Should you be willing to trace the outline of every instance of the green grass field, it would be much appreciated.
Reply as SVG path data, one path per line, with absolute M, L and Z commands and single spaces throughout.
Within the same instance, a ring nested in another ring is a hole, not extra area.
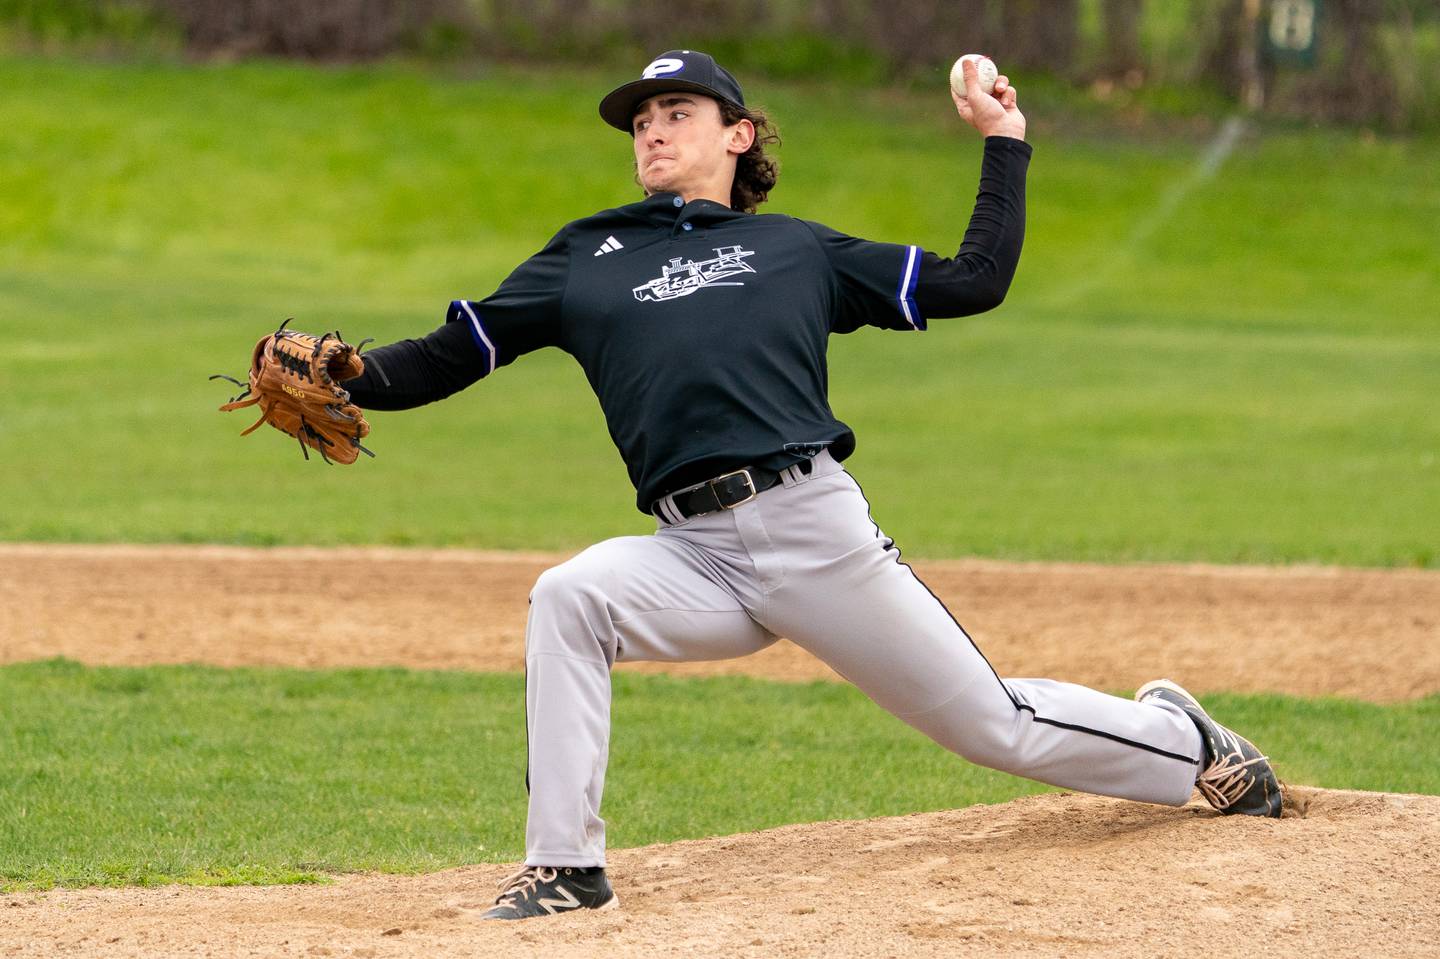
M 68 885 L 296 882 L 353 870 L 416 871 L 521 858 L 525 806 L 523 684 L 521 676 L 379 670 L 225 670 L 204 667 L 86 668 L 65 660 L 0 667 L 0 889 Z M 851 687 L 829 683 L 791 685 L 735 678 L 698 680 L 624 674 L 616 678 L 612 754 L 605 804 L 612 847 L 758 829 L 785 823 L 888 815 L 1007 800 L 1043 787 L 964 763 L 877 708 Z M 1307 701 L 1275 696 L 1207 697 L 1207 707 L 1264 741 L 1284 776 L 1313 785 L 1440 793 L 1440 771 L 1429 752 L 1412 748 L 1440 723 L 1440 697 L 1393 706 Z
M 512 548 L 575 548 L 607 535 L 647 530 L 576 364 L 554 350 L 528 357 L 464 394 L 426 410 L 374 415 L 376 459 L 347 470 L 307 462 L 276 433 L 237 438 L 248 418 L 214 412 L 231 390 L 207 375 L 243 371 L 253 339 L 282 320 L 386 341 L 431 330 L 452 296 L 482 297 L 565 221 L 635 197 L 625 139 L 596 121 L 593 105 L 614 77 L 580 72 L 436 71 L 401 65 L 323 69 L 271 64 L 212 66 L 61 62 L 0 58 L 0 407 L 0 539 L 455 544 Z M 1341 131 L 1263 129 L 1244 139 L 1216 176 L 1179 196 L 1212 133 L 1196 120 L 1126 126 L 1043 88 L 1027 106 L 1035 145 L 1027 248 L 1009 301 L 982 318 L 936 322 L 924 337 L 865 331 L 832 344 L 832 405 L 860 436 L 854 463 L 888 532 L 917 555 L 1434 566 L 1440 535 L 1440 336 L 1434 225 L 1440 217 L 1440 141 L 1371 139 Z M 771 206 L 865 236 L 954 250 L 971 207 L 979 148 L 943 95 L 771 85 L 754 90 L 781 121 L 785 174 Z M 330 504 L 335 515 L 307 527 L 268 503 Z
M 375 459 L 344 470 L 309 462 L 272 430 L 240 440 L 250 417 L 215 412 L 232 390 L 206 376 L 242 372 L 255 338 L 280 322 L 387 341 L 431 330 L 453 296 L 482 297 L 565 221 L 633 198 L 627 141 L 597 121 L 593 106 L 615 77 L 581 71 L 91 62 L 0 57 L 0 540 L 402 544 L 572 550 L 604 536 L 647 530 L 578 367 L 554 350 L 529 357 L 443 405 L 373 418 Z M 884 527 L 913 555 L 1440 566 L 1440 308 L 1434 225 L 1440 218 L 1440 141 L 1278 127 L 1252 129 L 1211 178 L 1196 175 L 1219 121 L 1120 115 L 1017 77 L 1035 143 L 1027 249 L 1008 303 L 982 318 L 936 322 L 924 337 L 863 332 L 832 343 L 832 403 L 861 439 L 853 464 Z M 357 868 L 409 871 L 519 858 L 524 812 L 522 679 L 450 673 L 88 668 L 46 661 L 0 667 L 0 887 L 125 883 L 306 881 Z M 842 686 L 619 676 L 607 814 L 615 847 L 800 821 L 886 814 L 1004 800 L 1040 787 L 955 760 Z M 865 236 L 953 251 L 970 210 L 980 151 L 937 83 L 935 95 L 775 84 L 750 89 L 781 121 L 785 173 L 771 207 Z M 1433 748 L 1440 700 L 1392 706 L 1217 695 L 1208 704 L 1271 749 L 1287 779 L 1326 786 L 1440 793 Z

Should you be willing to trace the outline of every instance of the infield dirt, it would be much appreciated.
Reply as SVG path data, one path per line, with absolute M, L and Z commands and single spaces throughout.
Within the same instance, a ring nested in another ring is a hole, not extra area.
M 198 662 L 217 665 L 368 666 L 519 672 L 529 589 L 540 572 L 567 556 L 447 550 L 25 545 L 0 545 L 0 663 L 58 656 L 104 665 Z M 1045 676 L 1108 690 L 1132 689 L 1162 674 L 1194 691 L 1275 692 L 1394 701 L 1440 692 L 1440 572 L 1316 567 L 1117 566 L 969 561 L 916 561 L 913 568 L 954 613 L 1002 676 Z M 736 673 L 781 680 L 836 679 L 828 667 L 784 641 L 750 658 L 706 663 L 621 665 L 622 669 L 694 675 Z M 345 616 L 316 617 L 314 603 L 344 604 Z
M 795 825 L 759 833 L 615 851 L 610 864 L 624 907 L 619 911 L 510 925 L 475 921 L 509 867 L 477 866 L 416 877 L 348 876 L 322 887 L 61 890 L 0 896 L 0 956 L 627 956 L 1151 956 L 1164 953 L 1440 956 L 1440 797 L 1296 789 L 1281 821 L 1220 818 L 1198 803 L 1177 810 L 1067 794 L 1042 795 L 995 806 L 865 821 Z M 487 670 L 520 669 L 527 590 L 540 570 L 565 557 L 444 551 L 49 546 L 0 545 L 0 663 L 59 655 L 94 664 L 189 662 L 310 666 L 379 665 Z M 1180 566 L 1113 567 L 961 561 L 914 564 L 917 571 L 957 615 L 1003 675 L 1039 675 L 1121 690 L 1166 673 L 1195 690 L 1272 691 L 1390 701 L 1440 692 L 1440 572 Z M 827 668 L 784 642 L 751 659 L 668 667 L 673 673 L 740 672 L 777 679 L 828 678 Z M 360 628 L 315 626 L 298 596 L 310 594 L 350 604 Z

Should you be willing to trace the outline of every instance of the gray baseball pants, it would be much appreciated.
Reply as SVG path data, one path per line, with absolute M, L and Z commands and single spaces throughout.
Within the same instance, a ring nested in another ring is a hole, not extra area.
M 614 662 L 714 660 L 753 654 L 783 636 L 815 655 L 897 717 L 972 762 L 1061 787 L 1148 802 L 1181 805 L 1190 797 L 1202 748 L 1198 729 L 1179 709 L 1162 703 L 1143 704 L 1046 679 L 1001 679 L 941 602 L 920 581 L 871 518 L 862 490 L 838 462 L 822 452 L 809 476 L 788 469 L 781 484 L 736 508 L 672 523 L 662 520 L 655 535 L 607 539 L 541 575 L 532 591 L 526 648 L 529 803 L 526 864 L 551 866 L 593 866 L 605 863 L 605 832 L 600 810 L 608 753 L 612 669 Z

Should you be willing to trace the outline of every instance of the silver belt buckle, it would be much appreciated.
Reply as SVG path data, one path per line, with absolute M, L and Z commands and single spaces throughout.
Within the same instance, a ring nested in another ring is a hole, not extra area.
M 745 498 L 729 505 L 721 504 L 723 509 L 732 509 L 756 499 L 758 494 L 748 468 L 721 475 L 709 482 L 713 486 L 733 477 L 743 476 L 746 485 L 749 489 L 749 495 Z

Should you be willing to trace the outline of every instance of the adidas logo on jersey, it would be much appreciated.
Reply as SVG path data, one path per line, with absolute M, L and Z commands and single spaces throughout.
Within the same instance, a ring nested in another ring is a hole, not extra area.
M 599 249 L 597 249 L 593 255 L 597 257 L 623 248 L 623 244 L 611 234 L 604 242 Z

